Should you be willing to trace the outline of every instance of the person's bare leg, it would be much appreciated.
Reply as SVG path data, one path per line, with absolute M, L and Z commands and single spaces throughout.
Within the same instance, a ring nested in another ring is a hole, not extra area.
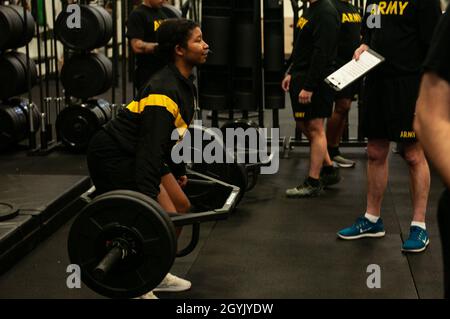
M 314 119 L 309 121 L 305 121 L 302 125 L 303 131 L 309 140 L 310 142 L 310 159 L 309 176 L 315 179 L 320 179 L 320 172 L 323 164 L 327 159 L 332 164 L 327 151 L 327 144 L 325 132 L 324 127 L 324 119 L 320 118 L 321 119 Z
M 165 212 L 170 213 L 177 213 L 176 208 L 174 203 L 173 202 L 164 186 L 160 183 L 160 192 L 157 198 L 158 202 Z M 176 229 L 176 233 L 177 239 L 181 233 L 182 229 L 182 227 L 177 227 Z
M 389 141 L 385 140 L 373 139 L 375 140 L 369 140 L 367 148 L 368 156 L 367 177 L 368 181 L 367 204 L 366 212 L 375 216 L 380 216 L 381 212 L 381 205 L 384 193 L 387 186 L 388 176 L 388 167 Z
M 327 122 L 326 134 L 327 138 L 327 145 L 330 147 L 338 147 L 340 143 L 345 127 L 347 116 L 349 112 L 351 105 L 352 99 L 343 98 L 336 100 L 335 104 L 335 108 L 331 117 Z
M 331 159 L 329 154 L 328 149 L 326 149 L 325 158 L 323 164 L 325 166 L 332 166 L 333 164 L 332 160 Z
M 177 211 L 176 210 L 175 206 L 166 190 L 162 184 L 160 184 L 160 192 L 158 195 L 157 200 L 158 202 L 165 212 L 175 213 Z
M 420 222 L 425 222 L 425 218 L 430 187 L 430 170 L 422 148 L 419 142 L 414 143 L 409 143 L 404 145 L 404 158 L 409 167 L 410 183 L 410 191 L 412 199 L 413 209 L 413 221 Z
M 164 187 L 176 209 L 175 211 L 179 214 L 185 214 L 189 212 L 191 205 L 189 200 L 172 173 L 164 175 L 161 179 L 161 183 Z

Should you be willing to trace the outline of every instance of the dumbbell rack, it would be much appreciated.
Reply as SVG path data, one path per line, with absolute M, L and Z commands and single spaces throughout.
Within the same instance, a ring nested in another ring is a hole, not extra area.
M 32 13 L 28 12 L 27 1 L 23 0 L 19 3 L 23 6 L 7 5 L 5 1 L 0 1 L 2 8 L 2 15 L 6 17 L 7 24 L 6 25 L 7 31 L 2 35 L 3 41 L 6 38 L 1 48 L 2 52 L 2 57 L 7 64 L 8 59 L 14 65 L 10 86 L 5 82 L 4 87 L 9 88 L 13 91 L 2 93 L 3 102 L 14 112 L 18 111 L 17 115 L 10 118 L 14 126 L 23 129 L 23 131 L 17 131 L 17 135 L 11 136 L 11 142 L 6 144 L 7 148 L 21 141 L 25 133 L 28 137 L 28 155 L 44 155 L 51 151 L 56 145 L 52 140 L 52 127 L 47 106 L 44 102 L 43 95 L 42 80 L 39 83 L 41 101 L 40 105 L 44 107 L 44 112 L 41 113 L 37 105 L 33 103 L 32 88 L 39 77 L 42 79 L 41 57 L 40 42 L 40 28 L 36 26 L 37 17 L 33 17 Z M 34 61 L 30 59 L 30 42 L 35 36 L 37 40 L 39 74 Z M 27 93 L 28 99 L 16 98 L 12 98 L 12 96 L 18 96 L 23 93 Z M 21 47 L 25 47 L 25 54 L 15 51 Z M 37 136 L 40 128 L 40 145 L 37 145 Z M 46 78 L 48 78 L 48 64 L 46 61 Z M 46 24 L 44 30 L 45 40 L 47 40 Z M 9 112 L 4 108 L 5 113 Z M 23 127 L 26 120 L 27 124 Z M 4 133 L 8 134 L 8 130 Z
M 45 76 L 43 80 L 42 68 L 41 64 L 42 60 L 41 47 L 41 35 L 39 23 L 37 25 L 37 30 L 36 34 L 37 40 L 38 65 L 40 82 L 39 80 L 40 101 L 42 107 L 41 120 L 40 147 L 31 148 L 27 155 L 34 156 L 45 156 L 49 154 L 53 151 L 61 147 L 61 140 L 57 134 L 55 139 L 53 136 L 52 110 L 55 112 L 53 118 L 56 120 L 64 105 L 59 83 L 60 80 L 58 66 L 58 49 L 57 40 L 53 33 L 51 46 L 54 56 L 49 58 L 47 44 L 49 31 L 47 23 L 47 14 L 46 1 L 42 1 L 42 7 L 43 31 L 45 70 Z M 51 96 L 49 87 L 51 68 L 54 67 L 56 91 L 56 96 Z M 55 0 L 52 0 L 52 5 L 51 9 L 53 26 L 55 26 L 56 18 Z M 44 97 L 42 81 L 44 80 L 45 84 L 45 97 Z M 39 21 L 39 17 L 37 15 L 34 20 Z

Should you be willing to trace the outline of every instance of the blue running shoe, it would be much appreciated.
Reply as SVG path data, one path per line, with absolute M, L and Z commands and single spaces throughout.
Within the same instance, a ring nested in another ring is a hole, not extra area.
M 337 233 L 338 237 L 343 239 L 350 240 L 357 239 L 365 237 L 383 237 L 385 234 L 383 223 L 380 217 L 376 223 L 371 223 L 368 219 L 363 216 L 359 217 L 353 225 L 347 228 L 341 230 Z
M 404 243 L 402 247 L 402 251 L 405 252 L 420 252 L 424 251 L 429 243 L 429 238 L 428 234 L 426 230 L 420 227 L 416 226 L 411 226 L 410 229 L 410 233 L 408 238 Z

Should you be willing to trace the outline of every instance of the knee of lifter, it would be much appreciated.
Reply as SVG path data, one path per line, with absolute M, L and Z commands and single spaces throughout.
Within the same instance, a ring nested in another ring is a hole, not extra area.
M 191 208 L 191 204 L 189 200 L 187 200 L 177 205 L 177 213 L 182 214 L 184 214 L 189 213 L 189 212 Z

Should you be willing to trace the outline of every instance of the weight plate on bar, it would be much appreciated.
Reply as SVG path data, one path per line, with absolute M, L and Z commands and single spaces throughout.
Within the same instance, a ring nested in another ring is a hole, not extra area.
M 181 143 L 179 147 L 190 147 L 192 163 L 189 164 L 190 168 L 195 171 L 212 177 L 219 180 L 232 185 L 238 186 L 240 190 L 238 197 L 237 204 L 241 200 L 247 188 L 248 183 L 247 176 L 247 171 L 245 165 L 246 164 L 230 162 L 232 163 L 226 163 L 226 151 L 220 136 L 214 133 L 214 131 L 198 125 L 191 125 L 189 128 L 190 136 L 190 140 L 185 138 Z M 205 148 L 212 140 L 216 141 L 220 147 L 220 148 L 223 153 L 223 159 L 224 163 L 219 163 L 215 162 L 211 163 L 207 163 L 203 157 Z M 202 137 L 202 142 L 201 149 L 199 149 L 197 144 L 194 139 Z M 197 158 L 203 159 L 201 163 L 195 162 L 196 158 L 194 154 L 198 154 Z M 206 134 L 208 137 L 204 138 Z
M 119 190 L 106 193 L 97 197 L 85 207 L 75 221 L 70 231 L 68 242 L 68 250 L 71 263 L 80 265 L 82 281 L 93 290 L 102 295 L 113 298 L 133 298 L 144 294 L 151 290 L 159 284 L 169 271 L 176 255 L 176 239 L 174 227 L 168 216 L 155 201 L 144 195 L 136 192 L 125 190 Z M 108 252 L 108 244 L 118 238 L 128 241 L 129 247 L 128 255 L 123 259 L 119 260 L 102 280 L 97 279 L 93 270 Z

